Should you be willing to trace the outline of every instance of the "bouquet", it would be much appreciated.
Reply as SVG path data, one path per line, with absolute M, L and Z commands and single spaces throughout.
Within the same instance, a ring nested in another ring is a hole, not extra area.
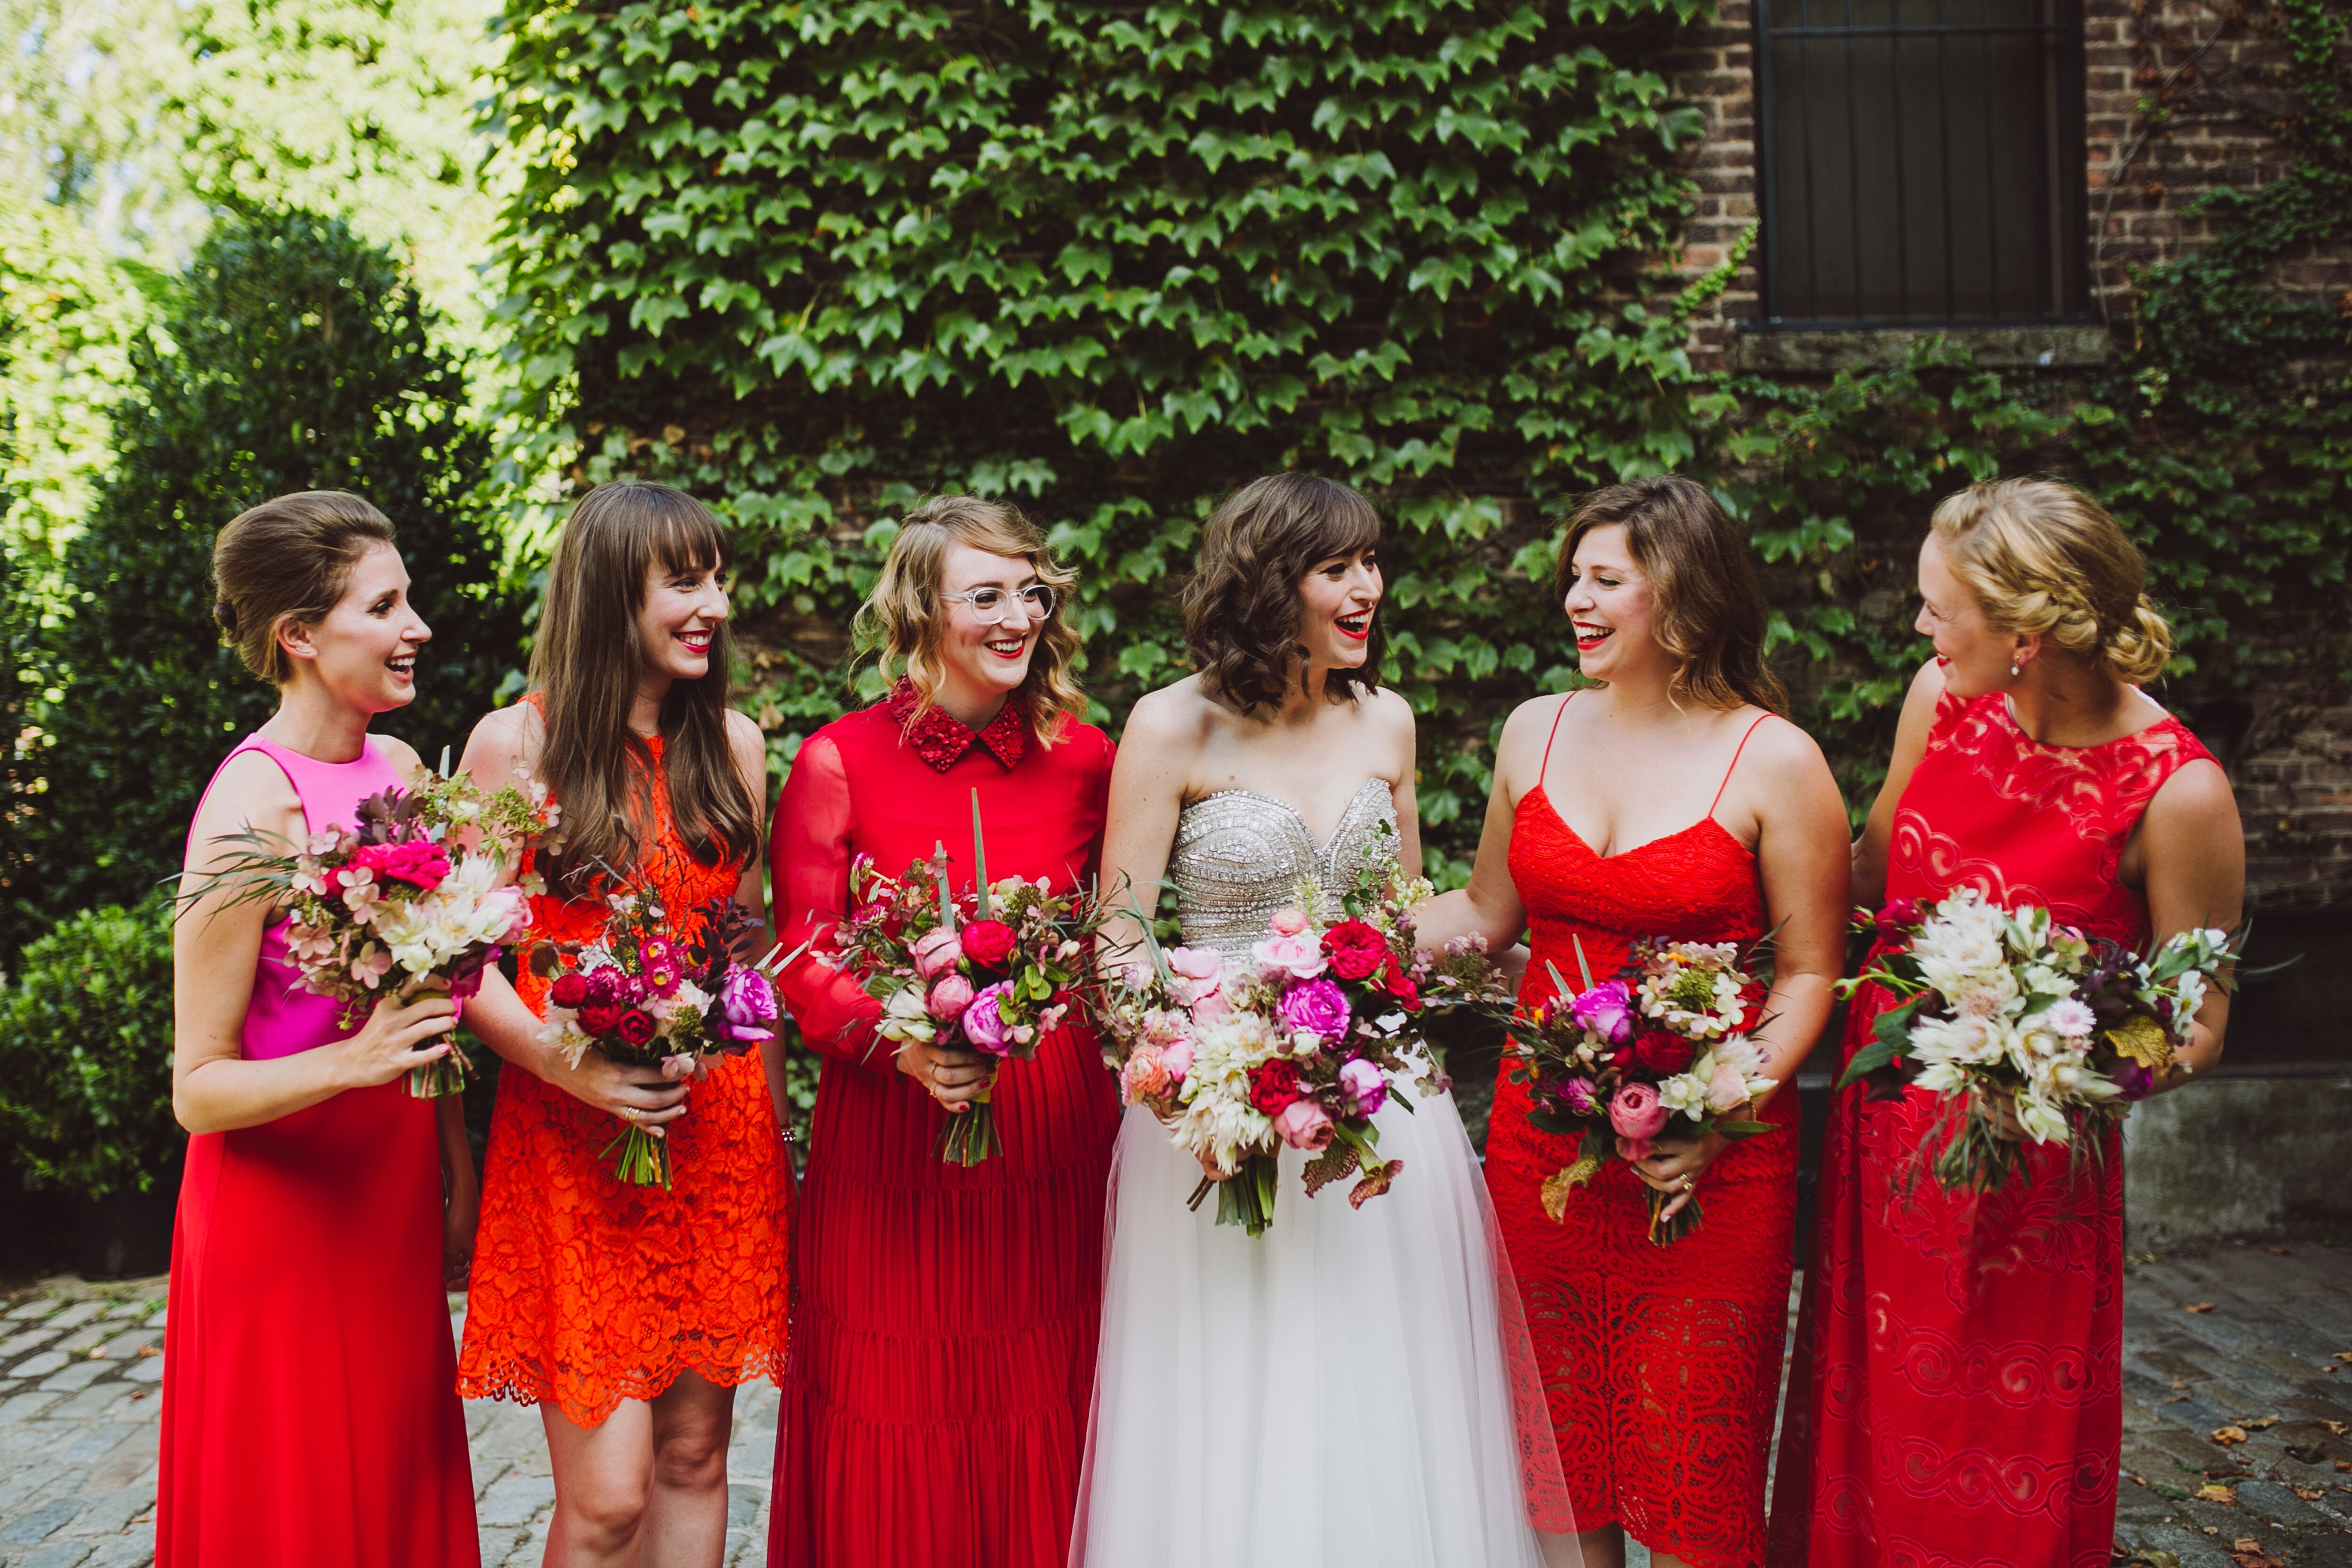
M 1505 993 L 1477 939 L 1457 941 L 1433 961 L 1415 951 L 1412 908 L 1432 891 L 1426 882 L 1401 878 L 1391 852 L 1369 862 L 1340 904 L 1344 918 L 1323 924 L 1305 912 L 1328 906 L 1318 888 L 1302 883 L 1296 906 L 1277 911 L 1246 962 L 1230 965 L 1215 948 L 1161 948 L 1144 925 L 1150 963 L 1131 965 L 1106 987 L 1100 1005 L 1107 1061 L 1118 1074 L 1125 1103 L 1145 1105 L 1170 1126 L 1174 1142 L 1227 1178 L 1202 1181 L 1190 1200 L 1195 1209 L 1213 1186 L 1219 1194 L 1217 1220 L 1261 1236 L 1272 1222 L 1280 1149 L 1286 1145 L 1311 1155 L 1303 1181 L 1309 1197 L 1334 1181 L 1355 1176 L 1349 1201 L 1356 1207 L 1390 1189 L 1404 1162 L 1380 1158 L 1374 1116 L 1408 1076 L 1434 1092 L 1444 1081 L 1428 1048 L 1423 1026 L 1432 1009 L 1489 1000 Z
M 837 928 L 835 961 L 859 976 L 866 993 L 884 1004 L 879 1033 L 902 1047 L 923 1041 L 961 1045 L 1000 1061 L 1032 1058 L 1041 1039 L 1063 1021 L 1084 970 L 1094 925 L 1080 914 L 1076 897 L 1054 893 L 1047 879 L 989 882 L 977 794 L 972 792 L 976 886 L 961 899 L 951 894 L 944 846 L 896 879 L 884 875 L 862 857 L 851 872 L 855 913 Z M 1003 1146 L 986 1092 L 943 1124 L 936 1153 L 945 1161 L 971 1167 L 1000 1154 Z
M 1768 988 L 1755 975 L 1754 949 L 1745 956 L 1738 946 L 1653 939 L 1638 942 L 1615 977 L 1596 985 L 1575 943 L 1584 989 L 1572 992 L 1554 968 L 1555 997 L 1515 1021 L 1511 1072 L 1531 1093 L 1530 1123 L 1543 1132 L 1582 1138 L 1578 1159 L 1545 1181 L 1539 1196 L 1549 1217 L 1560 1220 L 1570 1191 L 1597 1176 L 1611 1152 L 1632 1163 L 1645 1158 L 1661 1136 L 1741 1138 L 1772 1131 L 1769 1124 L 1731 1116 L 1778 1082 L 1761 1074 L 1767 1059 L 1751 1039 Z M 1669 1196 L 1650 1188 L 1648 1238 L 1655 1245 L 1666 1246 L 1696 1229 L 1704 1216 L 1693 1197 L 1670 1219 L 1661 1218 Z
M 502 885 L 505 872 L 529 848 L 559 846 L 560 809 L 529 775 L 486 796 L 467 776 L 450 776 L 446 750 L 441 772 L 361 800 L 354 825 L 312 834 L 299 847 L 279 835 L 249 829 L 226 840 L 241 847 L 226 866 L 199 877 L 181 897 L 192 903 L 226 882 L 237 887 L 232 904 L 264 898 L 289 906 L 287 959 L 301 973 L 306 990 L 342 1001 L 339 1026 L 349 1030 L 386 988 L 403 1003 L 426 989 L 445 989 L 459 1001 L 475 994 L 484 970 L 530 929 L 529 896 L 542 890 L 532 874 Z M 454 1046 L 445 1056 L 408 1073 L 408 1092 L 425 1099 L 460 1092 L 467 1072 L 467 1056 Z
M 735 949 L 761 926 L 758 918 L 730 899 L 712 899 L 693 911 L 682 935 L 668 924 L 668 913 L 652 891 L 627 885 L 607 896 L 609 915 L 600 938 L 591 944 L 541 944 L 531 954 L 533 969 L 552 978 L 540 1037 L 576 1065 L 590 1048 L 626 1065 L 660 1068 L 673 1080 L 707 1071 L 709 1057 L 741 1053 L 772 1039 L 780 1015 L 777 995 L 764 965 L 741 962 Z M 671 1186 L 673 1165 L 664 1129 L 630 1121 L 602 1154 L 617 1156 L 612 1173 L 624 1183 Z
M 1877 953 L 1856 977 L 1841 982 L 1842 996 L 1874 982 L 1902 999 L 1876 1019 L 1874 1040 L 1856 1052 L 1839 1080 L 1839 1088 L 1874 1075 L 1895 1093 L 1905 1082 L 1946 1095 L 1944 1113 L 1920 1155 L 1946 1190 L 1980 1192 L 1996 1189 L 2023 1164 L 2022 1145 L 2000 1135 L 1996 1101 L 2006 1098 L 2028 1140 L 2099 1157 L 2105 1130 L 2119 1124 L 2185 1043 L 2209 985 L 2232 988 L 2225 967 L 2240 957 L 2244 933 L 2200 928 L 2175 936 L 2145 957 L 2119 944 L 2061 925 L 2042 906 L 2004 910 L 1970 887 L 1936 904 L 1897 900 L 1875 916 L 1857 910 L 1856 926 L 1879 935 Z

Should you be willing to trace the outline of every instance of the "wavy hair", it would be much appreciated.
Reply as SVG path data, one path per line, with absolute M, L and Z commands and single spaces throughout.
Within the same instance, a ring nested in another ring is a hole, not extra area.
M 1583 538 L 1597 528 L 1622 525 L 1634 559 L 1649 581 L 1654 608 L 1654 637 L 1675 663 L 1669 682 L 1669 695 L 1724 710 L 1749 705 L 1785 716 L 1788 701 L 1785 688 L 1763 658 L 1769 617 L 1749 549 L 1707 488 L 1680 476 L 1662 476 L 1609 486 L 1586 497 L 1567 523 L 1555 575 L 1555 601 L 1565 601 L 1571 583 L 1574 551 Z
M 559 533 L 530 671 L 546 727 L 535 771 L 563 808 L 564 845 L 546 864 L 552 881 L 572 897 L 593 889 L 604 865 L 625 873 L 641 864 L 652 820 L 653 752 L 627 722 L 647 656 L 637 627 L 653 570 L 723 570 L 732 557 L 727 530 L 707 507 L 680 489 L 650 481 L 625 480 L 600 485 L 579 500 Z M 732 649 L 727 622 L 713 627 L 709 672 L 699 679 L 674 681 L 660 709 L 663 772 L 677 831 L 696 861 L 710 865 L 747 863 L 757 848 L 759 806 L 736 766 L 727 733 Z
M 2163 673 L 2174 646 L 2171 629 L 2146 594 L 2144 558 L 2110 514 L 2094 499 L 2071 485 L 2047 479 L 2016 478 L 1975 486 L 1947 497 L 1933 513 L 1932 528 L 1955 570 L 1977 599 L 1990 624 L 1999 632 L 2045 636 L 2126 684 L 2142 685 Z
M 857 613 L 853 628 L 860 643 L 876 652 L 885 678 L 908 677 L 919 696 L 918 716 L 934 705 L 945 671 L 940 650 L 945 558 L 949 546 L 958 542 L 995 556 L 1024 559 L 1041 583 L 1055 590 L 1060 601 L 1040 629 L 1028 674 L 1016 692 L 1034 734 L 1047 747 L 1056 744 L 1066 723 L 1084 717 L 1087 701 L 1071 669 L 1081 646 L 1068 611 L 1078 577 L 1055 561 L 1043 532 L 1014 506 L 964 494 L 930 497 L 904 517 L 873 589 Z
M 1182 595 L 1182 611 L 1191 660 L 1214 695 L 1249 715 L 1276 707 L 1304 685 L 1308 653 L 1299 640 L 1300 582 L 1318 563 L 1371 548 L 1382 535 L 1381 517 L 1365 497 L 1345 485 L 1294 470 L 1258 478 L 1237 491 L 1214 511 L 1204 528 L 1196 570 Z M 1335 703 L 1377 688 L 1385 640 L 1381 619 L 1374 615 L 1363 665 L 1333 669 L 1326 675 L 1325 695 Z

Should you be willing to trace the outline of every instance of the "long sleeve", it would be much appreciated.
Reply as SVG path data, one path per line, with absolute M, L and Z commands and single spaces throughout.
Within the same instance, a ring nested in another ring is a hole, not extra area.
M 880 1004 L 865 994 L 856 979 L 830 962 L 835 927 L 847 913 L 855 815 L 845 765 L 833 738 L 820 733 L 803 745 L 790 772 L 775 815 L 770 849 L 772 883 L 778 907 L 777 935 L 787 951 L 808 947 L 783 970 L 779 982 L 786 1003 L 810 1048 L 842 1061 L 887 1063 L 887 1046 L 874 1030 L 881 1016 Z

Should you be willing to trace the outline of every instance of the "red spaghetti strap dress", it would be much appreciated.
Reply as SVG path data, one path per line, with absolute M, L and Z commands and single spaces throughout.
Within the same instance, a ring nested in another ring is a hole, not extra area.
M 191 1136 L 173 1236 L 163 1367 L 155 1562 L 165 1568 L 473 1568 L 478 1556 L 469 1461 L 443 1287 L 443 1189 L 434 1102 L 412 1098 L 400 1082 L 349 1091 L 263 1125 Z M 286 1057 L 348 1037 L 337 1000 L 308 993 L 286 956 L 282 918 L 266 929 L 242 1034 L 246 1059 Z M 259 750 L 278 763 L 299 795 L 310 831 L 351 824 L 357 802 L 400 781 L 373 741 L 351 763 L 323 763 L 254 736 L 229 755 Z
M 793 1197 L 791 1166 L 758 1054 L 728 1057 L 689 1089 L 687 1113 L 669 1124 L 674 1176 L 670 1189 L 619 1182 L 604 1152 L 622 1126 L 615 1118 L 513 1065 L 501 1073 L 491 1126 L 459 1375 L 465 1396 L 552 1403 L 580 1427 L 599 1426 L 624 1399 L 651 1400 L 688 1371 L 726 1387 L 779 1372 L 786 1338 Z M 656 736 L 649 738 L 654 831 L 637 870 L 674 915 L 735 893 L 742 868 L 695 861 L 675 826 Z M 601 899 L 533 899 L 534 937 L 589 941 L 601 934 L 606 911 Z M 523 970 L 517 990 L 533 1011 L 543 1011 L 549 980 Z
M 1592 1183 L 1572 1191 L 1560 1223 L 1547 1217 L 1539 1195 L 1544 1181 L 1577 1157 L 1577 1143 L 1531 1127 L 1528 1091 L 1505 1074 L 1499 1076 L 1488 1141 L 1486 1176 L 1521 1291 L 1555 1425 L 1559 1459 L 1580 1530 L 1617 1523 L 1654 1552 L 1670 1552 L 1698 1568 L 1750 1568 L 1763 1554 L 1765 1483 L 1792 1265 L 1797 1104 L 1793 1092 L 1776 1093 L 1761 1115 L 1777 1129 L 1734 1145 L 1708 1166 L 1696 1191 L 1705 1213 L 1699 1228 L 1666 1248 L 1648 1241 L 1647 1190 L 1625 1162 L 1611 1158 Z M 1537 1006 L 1554 995 L 1550 968 L 1579 985 L 1577 941 L 1596 980 L 1613 973 L 1641 937 L 1747 943 L 1764 933 L 1764 906 L 1754 854 L 1709 814 L 1686 829 L 1615 855 L 1601 858 L 1567 824 L 1538 783 L 1517 802 L 1507 862 L 1529 920 L 1531 951 L 1521 1003 Z
M 1108 1165 L 1119 1111 L 1092 1030 L 1068 1026 L 1045 1037 L 1033 1059 L 1005 1063 L 992 1098 L 1003 1154 L 969 1169 L 942 1162 L 933 1151 L 945 1114 L 874 1034 L 877 1004 L 814 953 L 786 970 L 783 991 L 808 1044 L 824 1056 L 803 1194 L 794 1336 L 778 1438 L 769 1563 L 780 1568 L 1059 1568 L 1066 1561 L 1094 1378 Z M 864 856 L 892 876 L 944 843 L 960 889 L 972 877 L 972 792 L 979 791 L 990 876 L 1046 877 L 1061 890 L 1090 882 L 1097 866 L 1113 747 L 1099 729 L 1072 723 L 1051 747 L 1040 743 L 1016 703 L 978 734 L 935 708 L 917 718 L 912 688 L 903 681 L 888 701 L 824 726 L 799 751 L 775 818 L 771 859 L 784 943 L 822 942 L 846 910 L 852 861 Z
M 1919 1091 L 1874 1103 L 1859 1084 L 1833 1102 L 1822 1166 L 1814 1266 L 1809 1270 L 1776 1479 L 1770 1562 L 1778 1568 L 1959 1563 L 1971 1568 L 2105 1568 L 2112 1539 L 2121 1439 L 2122 1200 L 2120 1150 L 2073 1175 L 2063 1148 L 2028 1148 L 2025 1173 L 1985 1197 L 1946 1194 L 1928 1177 L 1902 1197 L 1895 1189 L 1937 1117 L 1937 1096 Z M 2155 792 L 2183 765 L 2210 754 L 2173 718 L 2096 747 L 2044 747 L 2022 733 L 2000 694 L 1940 702 L 1926 751 L 1902 797 L 1892 831 L 1887 897 L 1934 900 L 1971 885 L 2002 906 L 2041 905 L 2087 933 L 2137 945 L 2149 934 L 2146 903 L 2119 878 L 2121 852 Z M 1851 1005 L 1840 1063 L 1865 1041 L 1889 998 L 1869 987 Z

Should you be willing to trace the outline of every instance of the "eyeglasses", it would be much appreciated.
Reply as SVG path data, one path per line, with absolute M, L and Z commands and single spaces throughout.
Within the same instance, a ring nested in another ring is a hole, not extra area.
M 1049 618 L 1056 605 L 1056 592 L 1052 587 L 1043 584 L 1033 584 L 1013 592 L 993 587 L 982 587 L 961 593 L 941 595 L 945 601 L 967 603 L 984 624 L 999 624 L 1011 618 L 1017 607 L 1023 618 Z

